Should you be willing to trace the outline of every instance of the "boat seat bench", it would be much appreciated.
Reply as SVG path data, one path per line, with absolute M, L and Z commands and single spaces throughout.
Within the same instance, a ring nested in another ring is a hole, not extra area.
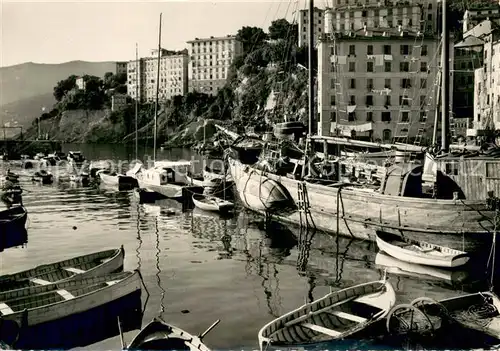
M 334 337 L 336 337 L 342 334 L 343 333 L 334 330 L 319 326 L 314 324 L 308 323 L 300 323 L 301 326 L 315 331 L 321 333 Z
M 45 280 L 37 278 L 31 278 L 30 281 L 31 282 L 35 284 L 41 285 L 45 285 L 52 284 L 52 282 Z
M 12 314 L 15 312 L 5 303 L 0 303 L 0 314 L 3 315 Z
M 57 290 L 57 293 L 66 300 L 70 300 L 75 298 L 76 297 L 67 291 L 68 290 L 63 289 L 59 289 L 61 290 Z
M 345 319 L 360 323 L 366 322 L 369 319 L 341 311 L 328 311 L 328 313 L 344 319 Z
M 69 267 L 65 267 L 64 270 L 77 274 L 81 274 L 86 272 L 85 270 L 77 269 L 79 268 Z

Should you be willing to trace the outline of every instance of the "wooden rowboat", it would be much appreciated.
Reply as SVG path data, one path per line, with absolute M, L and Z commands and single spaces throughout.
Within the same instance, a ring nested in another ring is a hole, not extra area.
M 258 335 L 260 350 L 264 350 L 270 346 L 282 347 L 305 344 L 322 343 L 333 340 L 341 340 L 362 332 L 376 322 L 385 318 L 396 301 L 394 289 L 387 280 L 365 283 L 330 293 L 320 299 L 304 305 L 270 322 L 261 329 Z
M 220 321 L 218 320 L 208 328 L 205 332 L 198 336 L 194 336 L 187 332 L 177 327 L 168 324 L 159 318 L 155 318 L 137 334 L 128 347 L 125 347 L 122 340 L 122 345 L 125 350 L 180 350 L 203 351 L 211 351 L 202 341 L 203 337 L 215 327 Z
M 421 241 L 417 241 L 382 231 L 376 231 L 376 241 L 379 249 L 396 258 L 402 261 L 424 265 L 449 268 L 461 266 L 468 262 L 470 257 L 466 252 L 445 247 Z
M 65 282 L 33 287 L 0 293 L 0 314 L 3 322 L 12 320 L 21 329 L 57 320 L 101 306 L 135 292 L 141 289 L 141 279 L 140 274 L 137 270 L 133 272 L 125 272 L 104 276 L 73 280 Z
M 208 211 L 224 212 L 230 210 L 235 206 L 232 202 L 218 198 L 218 197 L 204 195 L 202 194 L 194 194 L 192 198 L 195 206 L 203 210 Z
M 135 178 L 121 174 L 114 173 L 116 172 L 111 173 L 105 170 L 100 170 L 96 172 L 102 183 L 109 186 L 113 186 L 121 188 L 133 188 L 138 186 L 137 181 Z
M 83 278 L 94 277 L 120 271 L 123 269 L 124 253 L 123 245 L 120 249 L 108 250 L 77 257 L 54 263 L 39 266 L 32 269 L 8 275 L 0 276 L 0 293 L 6 291 L 30 287 L 40 285 L 47 285 L 53 283 L 58 283 L 77 278 Z

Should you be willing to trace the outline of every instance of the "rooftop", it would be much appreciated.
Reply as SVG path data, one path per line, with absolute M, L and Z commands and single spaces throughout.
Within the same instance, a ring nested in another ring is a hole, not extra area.
M 187 43 L 190 43 L 202 41 L 206 41 L 223 40 L 231 40 L 236 38 L 236 36 L 234 35 L 228 35 L 224 36 L 216 37 L 212 36 L 208 38 L 196 38 L 193 40 L 187 41 Z

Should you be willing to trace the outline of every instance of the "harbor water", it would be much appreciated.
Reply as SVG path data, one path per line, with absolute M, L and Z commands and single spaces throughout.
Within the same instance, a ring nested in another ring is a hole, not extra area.
M 218 318 L 222 322 L 203 340 L 214 349 L 257 349 L 257 333 L 264 324 L 310 300 L 318 298 L 330 291 L 382 278 L 386 273 L 397 292 L 398 303 L 405 303 L 421 296 L 426 296 L 437 300 L 462 294 L 476 284 L 482 284 L 483 275 L 477 277 L 469 272 L 439 276 L 432 272 L 408 274 L 392 270 L 380 263 L 376 243 L 334 237 L 324 233 L 284 226 L 264 219 L 239 207 L 233 216 L 222 217 L 196 209 L 183 211 L 181 203 L 165 199 L 152 204 L 140 204 L 130 191 L 120 191 L 102 186 L 88 187 L 66 184 L 39 185 L 31 183 L 28 170 L 16 171 L 21 177 L 24 204 L 28 212 L 28 242 L 26 246 L 6 250 L 0 254 L 0 274 L 6 274 L 92 252 L 125 246 L 125 270 L 140 269 L 149 295 L 146 304 L 146 292 L 141 296 L 145 307 L 143 326 L 157 316 L 194 334 L 200 334 Z M 131 159 L 130 153 L 119 146 L 79 146 L 65 146 L 64 151 L 79 149 L 89 159 Z M 158 159 L 191 159 L 190 150 L 179 150 L 174 152 L 159 152 Z M 90 346 L 97 349 L 118 349 L 122 346 L 118 336 Z M 124 334 L 125 342 L 130 342 L 138 331 Z

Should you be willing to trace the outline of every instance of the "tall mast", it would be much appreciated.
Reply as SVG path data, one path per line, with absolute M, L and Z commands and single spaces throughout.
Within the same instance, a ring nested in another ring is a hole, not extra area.
M 160 70 L 161 48 L 161 31 L 162 17 L 162 13 L 160 13 L 159 31 L 158 48 L 157 67 L 156 90 L 155 108 L 154 119 L 154 128 L 153 151 L 153 161 L 156 161 L 156 149 L 157 127 L 157 120 L 159 100 L 159 90 Z
M 442 64 L 441 87 L 441 108 L 442 112 L 441 119 L 442 123 L 441 142 L 441 148 L 443 152 L 447 152 L 449 148 L 449 119 L 450 115 L 449 106 L 449 35 L 447 25 L 447 5 L 446 0 L 442 0 Z
M 136 99 L 135 100 L 135 158 L 137 161 L 138 157 L 138 102 L 139 96 L 138 92 L 139 78 L 139 69 L 140 65 L 138 57 L 138 44 L 136 43 L 136 78 L 135 91 L 135 95 Z
M 314 41 L 314 0 L 309 0 L 308 23 L 309 38 L 308 49 L 308 58 L 309 68 L 308 72 L 309 76 L 309 128 L 308 132 L 309 136 L 312 136 L 314 119 L 314 96 L 313 63 Z

